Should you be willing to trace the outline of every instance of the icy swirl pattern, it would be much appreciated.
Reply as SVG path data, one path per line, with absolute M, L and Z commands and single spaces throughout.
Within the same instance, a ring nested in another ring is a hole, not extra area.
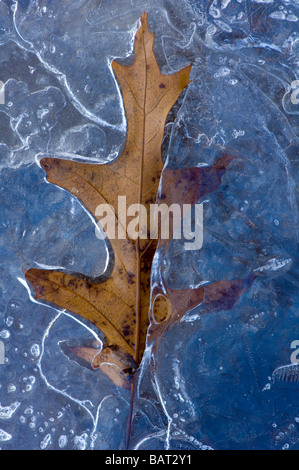
M 1 0 L 0 5 L 0 79 L 4 87 L 0 95 L 0 251 L 1 255 L 0 298 L 0 354 L 0 359 L 0 449 L 124 449 L 130 397 L 127 391 L 117 389 L 107 377 L 70 359 L 64 352 L 64 341 L 101 341 L 99 334 L 91 325 L 73 315 L 33 301 L 24 279 L 24 270 L 33 267 L 57 267 L 94 276 L 101 274 L 107 266 L 108 253 L 105 243 L 96 238 L 93 221 L 75 197 L 46 181 L 38 160 L 46 155 L 97 162 L 110 161 L 117 157 L 125 142 L 126 124 L 120 91 L 111 68 L 112 58 L 127 58 L 132 52 L 134 34 L 142 11 L 148 11 L 151 30 L 155 30 L 155 53 L 163 73 L 172 73 L 192 62 L 192 82 L 169 116 L 163 146 L 164 157 L 178 167 L 212 164 L 223 150 L 237 157 L 226 172 L 219 188 L 204 198 L 204 242 L 202 250 L 186 252 L 179 242 L 173 243 L 166 258 L 161 261 L 167 281 L 173 288 L 187 288 L 224 279 L 244 279 L 254 274 L 254 283 L 232 309 L 206 315 L 200 306 L 193 310 L 165 336 L 158 353 L 156 378 L 151 377 L 149 358 L 145 355 L 137 391 L 131 443 L 133 449 L 299 449 L 299 408 L 298 404 L 299 368 L 298 293 L 298 168 L 299 134 L 299 0 Z

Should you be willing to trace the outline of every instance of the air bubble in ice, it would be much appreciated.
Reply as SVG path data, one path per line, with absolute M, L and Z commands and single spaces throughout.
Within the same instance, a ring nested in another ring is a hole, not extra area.
M 38 109 L 37 112 L 37 118 L 40 120 L 42 120 L 44 117 L 45 116 L 49 113 L 49 109 L 45 108 L 41 109 Z
M 273 12 L 272 12 L 269 16 L 274 19 L 281 20 L 285 20 L 286 18 L 286 14 L 282 11 L 275 11 Z
M 36 358 L 40 356 L 40 346 L 36 343 L 31 346 L 30 351 L 31 355 Z
M 221 13 L 219 9 L 217 8 L 212 4 L 209 10 L 210 15 L 217 19 L 218 18 L 221 16 Z
M 289 14 L 286 18 L 286 20 L 292 22 L 296 22 L 298 21 L 298 17 L 292 14 Z
M 68 440 L 66 435 L 61 435 L 58 440 L 58 444 L 60 448 L 64 448 L 67 444 Z
M 210 25 L 207 29 L 207 34 L 211 36 L 215 34 L 217 30 L 217 27 L 214 25 Z
M 7 339 L 10 337 L 10 333 L 9 331 L 4 329 L 5 330 L 0 331 L 0 338 Z
M 88 435 L 85 433 L 80 436 L 76 436 L 74 439 L 74 443 L 75 447 L 79 450 L 85 450 L 87 445 L 87 441 Z
M 22 390 L 22 393 L 28 392 L 32 391 L 34 385 L 36 381 L 36 378 L 34 376 L 30 376 L 28 377 L 23 377 L 23 381 L 25 384 L 25 389 Z
M 30 406 L 26 408 L 24 412 L 24 414 L 28 415 L 32 415 L 33 413 L 33 408 L 34 407 Z
M 266 384 L 262 391 L 270 390 L 271 388 L 271 384 L 269 383 L 267 384 Z
M 9 313 L 14 314 L 20 311 L 21 307 L 21 303 L 17 300 L 12 300 L 8 303 L 8 307 L 7 309 Z
M 9 385 L 8 383 L 7 389 L 7 393 L 14 393 L 16 390 L 16 385 L 12 383 L 10 383 Z
M 30 377 L 25 377 L 23 378 L 23 382 L 30 383 L 30 384 L 34 384 L 36 380 L 37 379 L 33 376 L 28 376 Z
M 40 448 L 43 450 L 47 448 L 51 442 L 51 435 L 49 434 L 47 434 L 44 438 L 40 444 Z
M 230 69 L 226 67 L 222 67 L 214 74 L 214 78 L 217 78 L 225 76 L 229 74 L 230 74 Z
M 239 136 L 243 136 L 245 135 L 245 131 L 243 130 L 238 130 L 234 129 L 233 132 L 233 136 L 235 139 L 239 137 Z

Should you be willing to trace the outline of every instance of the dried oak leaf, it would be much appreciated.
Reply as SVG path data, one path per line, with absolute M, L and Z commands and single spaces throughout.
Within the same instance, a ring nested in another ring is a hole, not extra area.
M 149 213 L 149 205 L 155 201 L 163 165 L 161 157 L 161 149 L 165 123 L 169 111 L 184 88 L 188 85 L 191 65 L 172 75 L 161 75 L 153 50 L 154 35 L 148 31 L 147 14 L 141 16 L 141 26 L 136 34 L 134 49 L 135 57 L 132 65 L 125 66 L 113 61 L 112 66 L 121 87 L 127 120 L 127 139 L 125 148 L 119 159 L 112 164 L 102 165 L 85 164 L 53 158 L 46 158 L 40 161 L 48 176 L 48 181 L 68 190 L 79 198 L 94 217 L 99 204 L 109 204 L 114 207 L 117 220 L 116 232 L 123 228 L 121 218 L 122 214 L 118 214 L 118 196 L 126 196 L 127 207 L 133 204 L 143 204 Z M 92 360 L 95 365 L 106 362 L 107 357 L 116 371 L 116 377 L 111 377 L 118 385 L 123 383 L 118 371 L 136 367 L 140 363 L 145 345 L 150 297 L 150 279 L 151 265 L 157 242 L 149 239 L 146 232 L 145 239 L 114 238 L 110 240 L 114 255 L 114 269 L 109 279 L 101 283 L 95 283 L 63 272 L 32 269 L 26 273 L 26 279 L 34 286 L 37 298 L 54 304 L 86 318 L 99 328 L 107 337 L 107 347 Z
M 151 303 L 151 268 L 158 241 L 150 238 L 150 205 L 155 203 L 163 167 L 161 148 L 165 123 L 168 113 L 182 91 L 189 83 L 190 65 L 172 75 L 161 75 L 153 50 L 154 34 L 148 30 L 147 14 L 141 16 L 141 26 L 136 33 L 134 49 L 135 57 L 132 65 L 125 66 L 113 61 L 112 66 L 121 88 L 127 120 L 127 140 L 123 153 L 116 161 L 106 165 L 81 163 L 54 158 L 43 158 L 41 164 L 48 174 L 48 181 L 65 189 L 77 196 L 92 215 L 101 222 L 101 217 L 97 217 L 97 207 L 101 204 L 108 204 L 114 208 L 116 217 L 116 234 L 123 234 L 109 239 L 114 255 L 114 264 L 111 276 L 101 282 L 91 280 L 81 275 L 67 274 L 62 271 L 31 269 L 26 273 L 26 278 L 34 287 L 37 299 L 48 302 L 81 316 L 93 323 L 105 335 L 107 342 L 102 350 L 85 347 L 69 347 L 72 353 L 89 362 L 95 368 L 101 368 L 117 386 L 129 387 L 128 377 L 139 366 L 144 352 L 149 324 L 149 318 L 153 319 L 156 327 L 154 336 L 159 335 L 157 325 L 162 333 L 190 309 L 200 304 L 205 299 L 205 288 L 181 291 L 180 295 L 168 288 L 161 302 L 155 294 Z M 164 187 L 167 202 L 175 201 L 195 204 L 200 196 L 216 189 L 221 182 L 221 177 L 232 158 L 224 154 L 212 167 L 177 170 L 165 170 Z M 123 213 L 118 213 L 118 196 L 126 196 L 126 208 L 134 204 L 142 204 L 146 209 L 149 219 L 144 223 L 143 238 L 133 239 L 124 235 L 126 230 Z

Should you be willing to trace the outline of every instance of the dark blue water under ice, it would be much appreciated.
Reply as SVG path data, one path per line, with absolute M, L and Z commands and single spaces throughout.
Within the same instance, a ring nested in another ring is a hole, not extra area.
M 110 66 L 112 58 L 129 56 L 142 11 L 148 11 L 150 28 L 156 31 L 155 52 L 163 73 L 172 73 L 192 62 L 192 82 L 170 115 L 166 128 L 163 152 L 169 163 L 179 167 L 211 164 L 225 151 L 237 156 L 225 174 L 220 188 L 203 198 L 204 208 L 204 244 L 200 251 L 184 251 L 180 243 L 174 243 L 162 263 L 167 281 L 173 288 L 191 287 L 224 279 L 245 279 L 254 274 L 256 279 L 232 309 L 204 314 L 201 305 L 192 311 L 166 335 L 159 350 L 155 391 L 152 385 L 148 361 L 145 357 L 136 397 L 131 446 L 136 449 L 299 449 L 299 373 L 294 365 L 293 342 L 299 340 L 298 188 L 299 128 L 299 0 L 155 0 L 1 0 L 0 5 L 0 79 L 5 85 L 5 101 L 0 106 L 0 339 L 5 347 L 5 363 L 0 366 L 0 449 L 123 449 L 129 405 L 128 393 L 115 387 L 106 376 L 77 364 L 63 353 L 63 342 L 97 338 L 99 333 L 87 322 L 33 301 L 25 284 L 23 271 L 31 267 L 53 266 L 94 276 L 100 275 L 106 269 L 108 253 L 105 243 L 96 238 L 92 219 L 72 195 L 46 182 L 44 173 L 37 163 L 42 154 L 74 159 L 82 156 L 89 161 L 103 162 L 115 159 L 125 143 L 126 124 L 120 94 Z

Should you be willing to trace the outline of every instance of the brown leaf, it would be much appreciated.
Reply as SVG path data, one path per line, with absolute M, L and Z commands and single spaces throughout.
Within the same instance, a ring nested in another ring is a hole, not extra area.
M 110 204 L 115 210 L 117 220 L 116 233 L 124 227 L 123 214 L 118 212 L 118 196 L 126 196 L 127 207 L 137 203 L 145 206 L 148 216 L 144 239 L 115 238 L 110 240 L 114 255 L 114 267 L 110 278 L 102 283 L 95 283 L 62 272 L 31 269 L 26 274 L 26 278 L 35 288 L 36 298 L 47 301 L 80 315 L 92 322 L 105 334 L 109 345 L 132 357 L 136 366 L 140 363 L 145 346 L 147 329 L 149 324 L 148 316 L 150 301 L 150 281 L 151 265 L 158 241 L 149 238 L 150 205 L 155 202 L 163 166 L 161 155 L 161 147 L 167 115 L 183 89 L 188 85 L 191 65 L 172 75 L 161 74 L 153 52 L 154 35 L 148 31 L 147 14 L 141 16 L 141 26 L 136 34 L 134 51 L 135 57 L 133 64 L 127 67 L 114 61 L 112 66 L 121 87 L 127 119 L 127 139 L 125 148 L 119 159 L 111 164 L 103 165 L 86 164 L 53 158 L 46 158 L 40 161 L 48 176 L 48 181 L 68 190 L 79 198 L 94 217 L 99 204 Z M 127 370 L 127 366 L 123 365 L 120 369 Z M 118 368 L 121 362 L 117 359 Z
M 114 208 L 116 216 L 116 237 L 109 238 L 114 254 L 114 266 L 110 277 L 100 282 L 83 276 L 54 271 L 31 269 L 26 274 L 26 278 L 35 288 L 36 298 L 53 304 L 83 317 L 91 322 L 105 335 L 107 342 L 102 350 L 83 346 L 69 347 L 70 352 L 107 374 L 117 386 L 128 387 L 130 375 L 139 367 L 146 345 L 147 331 L 149 342 L 154 341 L 156 347 L 167 330 L 190 310 L 204 302 L 212 310 L 226 298 L 231 299 L 227 303 L 231 306 L 242 290 L 237 280 L 227 284 L 224 280 L 198 289 L 173 290 L 164 285 L 152 289 L 150 277 L 153 259 L 158 245 L 158 240 L 150 237 L 150 205 L 156 203 L 194 205 L 203 195 L 216 190 L 227 167 L 234 157 L 224 154 L 212 166 L 174 170 L 165 167 L 161 181 L 162 169 L 161 147 L 167 115 L 181 92 L 189 83 L 190 66 L 172 75 L 161 75 L 153 51 L 154 35 L 149 32 L 146 13 L 141 18 L 141 26 L 136 34 L 133 65 L 125 66 L 114 61 L 112 65 L 122 91 L 127 120 L 127 139 L 125 148 L 118 160 L 110 164 L 100 165 L 82 163 L 54 158 L 45 158 L 40 162 L 48 175 L 48 181 L 65 189 L 77 196 L 105 230 L 105 224 L 97 213 L 97 207 L 101 204 L 108 204 Z M 124 215 L 128 207 L 135 203 L 144 205 L 147 213 L 147 220 L 141 220 L 142 237 L 135 239 L 126 235 L 127 224 Z M 159 241 L 159 247 L 167 248 L 173 236 L 170 229 L 169 239 Z M 126 196 L 126 206 L 119 210 L 118 203 L 119 196 Z M 159 197 L 156 196 L 161 182 Z M 152 323 L 148 332 L 149 319 Z
M 153 345 L 153 350 L 155 354 L 165 332 L 182 319 L 187 312 L 200 305 L 199 314 L 221 311 L 231 310 L 235 304 L 244 292 L 251 287 L 255 277 L 251 276 L 244 280 L 238 279 L 230 281 L 223 280 L 209 284 L 193 289 L 183 289 L 177 290 L 168 288 L 162 276 L 163 286 L 156 286 L 153 290 L 151 309 L 150 314 L 152 319 L 148 333 L 148 343 Z M 161 312 L 167 312 L 168 316 L 165 321 Z M 167 304 L 167 307 L 163 309 L 163 304 Z M 158 317 L 155 313 L 158 312 Z
M 72 354 L 82 359 L 92 366 L 93 369 L 99 369 L 104 373 L 109 376 L 112 381 L 119 387 L 128 388 L 130 387 L 130 383 L 128 379 L 128 375 L 135 371 L 134 367 L 136 366 L 130 355 L 123 353 L 118 347 L 112 348 L 106 347 L 101 350 L 95 348 L 82 346 L 67 346 L 66 349 Z M 123 368 L 127 366 L 127 369 Z

